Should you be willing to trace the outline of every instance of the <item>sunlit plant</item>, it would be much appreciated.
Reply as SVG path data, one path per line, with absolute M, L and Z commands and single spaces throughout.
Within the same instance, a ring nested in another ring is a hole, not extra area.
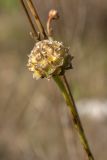
M 45 30 L 38 15 L 37 11 L 32 1 L 33 0 L 26 0 L 26 3 L 22 0 L 21 1 L 25 11 L 33 30 L 33 32 L 31 32 L 31 36 L 36 40 L 35 46 L 34 47 L 29 55 L 28 63 L 27 65 L 29 70 L 33 72 L 33 77 L 37 79 L 43 78 L 52 79 L 55 81 L 61 92 L 64 98 L 66 103 L 70 110 L 72 115 L 73 122 L 79 136 L 81 142 L 89 160 L 94 160 L 94 158 L 91 151 L 86 138 L 82 124 L 78 113 L 76 107 L 70 88 L 65 75 L 65 71 L 69 69 L 72 69 L 72 62 L 73 56 L 71 56 L 69 52 L 69 48 L 67 47 L 61 42 L 54 40 L 52 33 L 52 29 L 51 24 L 52 20 L 60 18 L 59 17 L 58 12 L 55 10 L 51 10 L 49 13 L 47 23 L 46 32 Z M 37 32 L 35 27 L 32 21 L 30 14 L 32 15 L 39 32 Z M 26 6 L 27 5 L 28 5 L 29 11 Z

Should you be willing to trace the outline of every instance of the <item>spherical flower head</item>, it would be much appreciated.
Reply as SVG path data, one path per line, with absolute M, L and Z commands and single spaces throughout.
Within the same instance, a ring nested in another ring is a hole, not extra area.
M 38 42 L 37 42 L 34 47 L 29 56 L 28 62 L 27 67 L 28 65 L 29 70 L 33 72 L 33 77 L 37 79 L 46 77 L 46 78 L 50 79 L 49 78 L 55 75 L 59 75 L 64 74 L 65 70 L 71 68 L 72 68 L 71 62 L 72 58 L 73 57 L 69 54 L 69 50 L 68 48 L 64 46 L 62 42 L 59 42 L 51 40 L 43 40 Z

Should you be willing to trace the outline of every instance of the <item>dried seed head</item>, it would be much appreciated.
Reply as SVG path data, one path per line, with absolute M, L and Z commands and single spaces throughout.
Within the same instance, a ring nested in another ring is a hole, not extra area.
M 69 52 L 69 49 L 65 47 L 62 43 L 63 42 L 59 42 L 51 40 L 43 40 L 38 42 L 37 42 L 34 47 L 29 56 L 28 64 L 27 65 L 30 71 L 33 71 L 33 77 L 35 77 L 37 79 L 47 77 L 45 78 L 50 78 L 52 76 L 56 75 L 63 74 L 66 69 L 72 68 L 71 63 L 72 58 L 68 52 Z

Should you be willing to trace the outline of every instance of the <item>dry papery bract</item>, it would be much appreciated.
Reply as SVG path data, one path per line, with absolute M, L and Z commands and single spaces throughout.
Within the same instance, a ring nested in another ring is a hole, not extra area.
M 33 71 L 33 77 L 37 79 L 47 77 L 45 78 L 50 78 L 51 76 L 63 74 L 64 73 L 66 69 L 71 68 L 72 65 L 71 64 L 72 57 L 69 53 L 69 48 L 64 46 L 62 42 L 54 41 L 55 40 L 50 40 L 46 39 L 48 40 L 43 40 L 36 43 L 34 47 L 29 56 L 28 63 L 27 65 L 30 71 Z

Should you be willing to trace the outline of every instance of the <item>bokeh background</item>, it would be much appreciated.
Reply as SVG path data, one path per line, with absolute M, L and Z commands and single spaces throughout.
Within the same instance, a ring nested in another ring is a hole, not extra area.
M 48 81 L 45 79 L 36 81 L 36 80 L 32 78 L 32 74 L 28 71 L 26 66 L 28 57 L 27 56 L 33 47 L 35 42 L 29 35 L 31 28 L 20 2 L 16 0 L 0 0 L 0 160 L 87 160 L 87 158 L 78 139 L 78 137 L 71 120 L 69 111 L 66 106 L 63 99 L 60 94 L 58 89 L 53 80 Z M 47 16 L 50 9 L 54 8 L 59 11 L 60 19 L 53 23 L 54 33 L 54 38 L 65 43 L 70 49 L 71 54 L 75 57 L 73 61 L 73 70 L 69 71 L 66 74 L 75 99 L 82 122 L 91 148 L 96 160 L 107 160 L 107 0 L 38 0 L 34 0 L 39 14 L 44 25 L 44 28 L 46 26 Z

